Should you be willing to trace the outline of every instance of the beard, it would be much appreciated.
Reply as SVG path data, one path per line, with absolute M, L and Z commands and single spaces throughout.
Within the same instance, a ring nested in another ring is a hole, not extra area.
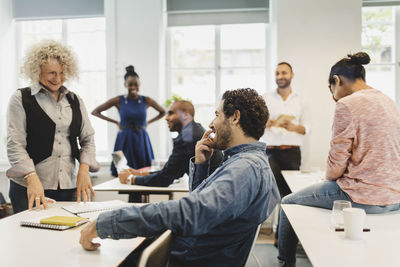
M 231 128 L 230 128 L 228 120 L 226 120 L 220 128 L 221 129 L 216 129 L 217 134 L 212 144 L 212 148 L 220 150 L 224 150 L 227 149 L 229 144 L 231 140 L 232 132 Z
M 276 85 L 277 83 L 278 88 L 288 88 L 286 87 L 290 86 L 291 82 L 291 80 L 283 79 L 284 80 L 280 80 L 284 83 L 282 84 L 281 85 L 278 81 L 277 79 L 276 81 Z
M 182 129 L 182 123 L 179 121 L 171 121 L 171 127 L 169 127 L 170 132 L 180 132 Z

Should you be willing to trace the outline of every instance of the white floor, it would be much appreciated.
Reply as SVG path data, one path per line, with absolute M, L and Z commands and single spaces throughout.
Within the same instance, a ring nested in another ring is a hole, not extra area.
M 277 262 L 278 250 L 271 244 L 256 244 L 253 250 L 253 252 L 257 258 L 259 262 L 262 267 L 278 267 L 278 260 Z M 297 255 L 296 267 L 312 267 L 312 265 L 306 256 L 307 255 Z M 259 267 L 253 257 L 251 255 L 249 263 L 246 267 Z

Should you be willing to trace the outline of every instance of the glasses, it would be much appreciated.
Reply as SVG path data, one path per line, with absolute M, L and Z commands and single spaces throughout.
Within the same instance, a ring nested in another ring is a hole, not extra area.
M 333 206 L 331 216 L 331 224 L 333 227 L 334 228 L 343 228 L 344 223 L 343 214 L 343 209 L 352 207 L 350 201 L 340 200 L 335 200 L 333 204 Z

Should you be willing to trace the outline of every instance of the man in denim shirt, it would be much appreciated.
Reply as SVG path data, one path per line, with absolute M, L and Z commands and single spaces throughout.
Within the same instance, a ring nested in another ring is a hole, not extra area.
M 91 242 L 94 237 L 118 239 L 157 235 L 170 228 L 174 235 L 169 266 L 243 266 L 250 251 L 257 226 L 265 220 L 279 201 L 279 193 L 265 153 L 266 145 L 257 141 L 263 133 L 268 117 L 268 110 L 263 99 L 252 89 L 239 89 L 225 92 L 214 119 L 210 125 L 211 130 L 206 131 L 196 146 L 195 157 L 190 164 L 190 195 L 177 201 L 169 201 L 125 208 L 101 214 L 98 218 L 81 231 L 81 245 L 88 250 L 96 250 L 101 244 Z M 224 150 L 224 162 L 208 177 L 209 161 L 214 149 Z M 212 132 L 216 133 L 214 138 L 208 137 Z

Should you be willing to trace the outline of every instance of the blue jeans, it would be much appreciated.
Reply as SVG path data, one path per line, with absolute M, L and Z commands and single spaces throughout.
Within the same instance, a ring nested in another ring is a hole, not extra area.
M 18 213 L 29 208 L 28 207 L 27 188 L 16 183 L 10 180 L 10 186 L 9 195 L 13 208 L 14 214 Z M 44 190 L 45 196 L 53 199 L 57 201 L 72 201 L 76 200 L 76 189 L 60 189 L 58 185 L 58 190 Z M 35 207 L 35 202 L 34 205 Z
M 282 204 L 296 204 L 316 207 L 328 209 L 332 209 L 334 200 L 346 200 L 351 202 L 353 207 L 365 209 L 364 210 L 369 214 L 383 213 L 400 209 L 400 203 L 386 206 L 370 205 L 359 204 L 352 201 L 348 194 L 343 191 L 337 184 L 336 181 L 326 181 L 306 188 L 300 191 L 291 194 L 282 199 Z M 287 217 L 281 208 L 280 214 L 279 227 L 279 241 L 278 246 L 279 252 L 278 259 L 288 263 L 295 263 L 296 259 L 296 250 L 298 242 L 298 239 Z

